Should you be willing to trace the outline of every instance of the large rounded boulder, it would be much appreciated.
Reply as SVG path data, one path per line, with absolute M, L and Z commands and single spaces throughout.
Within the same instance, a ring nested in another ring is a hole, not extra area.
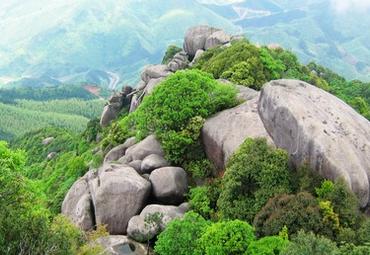
M 188 29 L 185 35 L 184 46 L 183 46 L 185 51 L 190 57 L 194 57 L 197 51 L 200 50 L 204 50 L 207 39 L 215 32 L 221 30 L 215 28 L 203 25 L 204 26 L 198 26 Z
M 154 170 L 151 174 L 150 179 L 153 189 L 153 193 L 156 199 L 162 203 L 167 204 L 178 204 L 183 202 L 185 195 L 188 190 L 187 176 L 185 170 L 179 167 L 165 167 Z
M 251 89 L 252 99 L 234 108 L 225 110 L 206 120 L 206 121 L 202 130 L 202 140 L 207 157 L 213 162 L 216 167 L 216 170 L 221 170 L 225 168 L 228 160 L 231 156 L 247 138 L 254 138 L 263 137 L 267 139 L 268 143 L 273 144 L 272 140 L 266 130 L 259 116 L 257 109 L 259 94 L 252 90 Z M 217 171 L 214 175 L 218 175 Z
M 110 234 L 125 234 L 128 222 L 130 218 L 139 213 L 145 205 L 151 190 L 151 184 L 143 178 L 132 168 L 127 166 L 116 164 L 106 164 L 100 168 L 98 177 L 90 181 L 90 190 L 95 210 L 96 223 L 106 225 Z
M 260 98 L 259 111 L 263 123 L 277 146 L 289 152 L 292 162 L 296 165 L 307 163 L 316 171 L 326 178 L 333 180 L 343 178 L 359 198 L 361 206 L 364 207 L 369 204 L 370 147 L 370 122 L 338 98 L 316 87 L 304 82 L 296 80 L 279 80 L 270 82 L 263 87 Z
M 82 230 L 86 231 L 90 230 L 94 227 L 95 221 L 92 206 L 91 195 L 90 197 L 88 185 L 86 177 L 83 177 L 74 183 L 68 192 L 62 204 L 62 214 L 70 218 L 74 224 L 81 228 Z

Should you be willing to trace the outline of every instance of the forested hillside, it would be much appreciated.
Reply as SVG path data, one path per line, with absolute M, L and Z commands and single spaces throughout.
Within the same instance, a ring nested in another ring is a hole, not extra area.
M 47 127 L 59 127 L 77 133 L 84 131 L 89 120 L 99 117 L 105 103 L 104 99 L 99 99 L 81 86 L 59 86 L 61 87 L 42 88 L 38 89 L 32 88 L 4 89 L 0 90 L 0 117 L 2 121 L 0 123 L 0 139 L 9 141 L 31 131 L 37 130 Z
M 6 112 L 13 111 L 27 120 L 11 124 L 23 127 L 17 134 L 25 134 L 13 140 L 10 147 L 5 143 L 0 143 L 0 251 L 6 254 L 43 254 L 68 255 L 126 254 L 191 255 L 361 255 L 370 254 L 370 220 L 368 214 L 370 202 L 370 111 L 369 84 L 361 81 L 349 81 L 328 69 L 314 63 L 302 64 L 294 54 L 282 48 L 255 45 L 245 38 L 233 37 L 221 30 L 205 26 L 189 28 L 185 36 L 183 50 L 170 46 L 162 64 L 148 66 L 143 70 L 138 87 L 133 91 L 127 88 L 111 97 L 104 107 L 100 124 L 97 119 L 89 121 L 83 133 L 75 133 L 85 127 L 74 125 L 99 112 L 89 109 L 97 99 L 34 95 L 30 97 L 20 96 L 1 104 Z M 66 128 L 49 128 L 33 131 L 29 127 L 38 124 L 27 118 L 36 112 L 42 122 L 53 123 L 46 117 L 56 116 L 54 124 L 68 126 L 71 131 Z M 4 128 L 4 134 L 12 131 Z

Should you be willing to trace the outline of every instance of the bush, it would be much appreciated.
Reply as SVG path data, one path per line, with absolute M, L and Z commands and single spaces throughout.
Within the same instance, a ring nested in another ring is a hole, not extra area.
M 204 218 L 197 214 L 193 212 L 189 212 L 185 214 L 184 219 L 176 219 L 170 222 L 164 231 L 159 236 L 154 248 L 156 254 L 163 255 L 171 255 L 175 254 L 182 255 L 190 255 L 197 254 L 198 246 L 197 241 L 201 236 L 209 224 Z
M 251 222 L 256 214 L 265 204 L 269 198 L 275 195 L 289 192 L 291 188 L 290 181 L 290 176 L 288 164 L 288 156 L 286 152 L 279 149 L 275 149 L 268 145 L 265 139 L 260 138 L 258 139 L 248 139 L 244 142 L 236 153 L 231 157 L 224 177 L 222 183 L 222 187 L 220 197 L 217 203 L 219 209 L 220 217 L 228 219 L 239 219 Z
M 207 228 L 204 233 L 199 240 L 199 246 L 202 254 L 209 255 L 239 255 L 244 253 L 247 249 L 251 242 L 253 242 L 255 239 L 253 228 L 247 223 L 239 220 L 230 221 L 220 222 L 214 224 Z
M 270 237 L 265 237 L 251 243 L 248 248 L 246 255 L 279 255 L 287 246 L 289 242 L 289 241 L 280 237 L 276 236 L 268 236 Z
M 335 213 L 339 214 L 339 219 L 341 226 L 346 227 L 358 229 L 361 221 L 361 217 L 358 200 L 354 193 L 349 189 L 347 185 L 343 180 L 339 179 L 334 183 L 327 181 L 323 182 L 320 188 L 316 189 L 316 193 L 321 200 L 326 200 L 331 202 Z
M 195 179 L 203 179 L 210 176 L 214 168 L 213 164 L 208 159 L 204 158 L 204 159 L 190 161 L 189 163 L 185 165 L 185 169 L 187 173 L 188 173 Z
M 323 237 L 317 236 L 311 232 L 306 234 L 304 231 L 300 231 L 296 237 L 289 243 L 286 249 L 282 251 L 281 255 L 333 255 L 340 255 L 339 251 L 334 242 L 328 239 Z
M 340 254 L 343 255 L 366 255 L 370 254 L 370 246 L 368 245 L 360 246 L 356 246 L 352 244 L 347 244 L 341 247 L 340 248 Z
M 257 236 L 277 235 L 284 226 L 289 226 L 289 235 L 294 234 L 301 230 L 312 231 L 316 233 L 319 233 L 323 227 L 322 216 L 321 216 L 319 204 L 311 194 L 303 192 L 296 195 L 279 195 L 269 200 L 267 203 L 256 216 L 254 220 L 254 224 Z
M 168 46 L 168 47 L 162 60 L 162 64 L 168 64 L 172 59 L 178 52 L 182 51 L 182 48 L 178 47 L 175 45 L 172 45 Z
M 121 131 L 120 140 L 127 138 L 134 132 L 139 139 L 146 137 L 149 133 L 155 133 L 160 140 L 166 153 L 167 160 L 179 165 L 186 161 L 193 160 L 192 156 L 199 154 L 193 150 L 199 150 L 200 146 L 199 142 L 200 130 L 204 122 L 204 118 L 224 109 L 235 106 L 236 102 L 236 89 L 232 86 L 219 83 L 213 79 L 210 75 L 197 70 L 189 70 L 185 71 L 179 71 L 170 76 L 154 89 L 151 95 L 147 96 L 136 111 L 121 120 L 119 124 Z

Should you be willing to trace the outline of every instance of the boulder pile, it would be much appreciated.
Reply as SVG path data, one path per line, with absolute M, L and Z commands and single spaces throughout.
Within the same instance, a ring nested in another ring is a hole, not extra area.
M 82 229 L 86 231 L 93 229 L 97 225 L 106 225 L 108 232 L 113 235 L 128 235 L 135 240 L 142 242 L 152 238 L 165 228 L 167 223 L 172 219 L 180 217 L 188 210 L 188 205 L 183 201 L 188 189 L 188 182 L 186 172 L 181 168 L 172 166 L 165 160 L 163 149 L 153 134 L 141 141 L 137 142 L 135 138 L 129 138 L 125 143 L 114 148 L 106 155 L 103 165 L 99 168 L 88 171 L 84 176 L 74 183 L 64 199 L 62 206 L 62 213 L 67 216 Z M 146 217 L 152 214 L 159 214 L 161 223 L 156 226 L 147 227 Z

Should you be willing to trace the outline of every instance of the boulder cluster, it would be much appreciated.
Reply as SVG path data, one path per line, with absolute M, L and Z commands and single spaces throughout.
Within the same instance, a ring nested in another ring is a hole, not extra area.
M 325 178 L 333 180 L 340 178 L 344 179 L 357 196 L 362 207 L 369 206 L 370 170 L 370 122 L 338 98 L 314 86 L 299 80 L 275 80 L 264 85 L 261 92 L 255 93 L 241 91 L 240 96 L 250 96 L 246 102 L 234 108 L 226 110 L 217 114 L 206 121 L 202 130 L 202 138 L 207 157 L 214 162 L 219 171 L 224 169 L 230 156 L 236 151 L 246 138 L 265 137 L 270 144 L 288 151 L 292 164 L 298 167 L 305 164 Z
M 135 138 L 129 138 L 125 143 L 114 148 L 106 154 L 103 165 L 99 168 L 90 170 L 71 187 L 62 204 L 62 213 L 70 217 L 75 224 L 85 231 L 91 230 L 97 225 L 105 225 L 111 235 L 126 235 L 137 241 L 144 242 L 152 238 L 162 231 L 170 220 L 181 217 L 188 209 L 188 204 L 183 202 L 188 189 L 187 175 L 184 169 L 171 166 L 164 158 L 164 153 L 155 136 L 151 135 L 137 143 Z M 152 215 L 157 215 L 156 225 L 147 218 L 155 217 Z
M 332 180 L 343 178 L 357 195 L 362 207 L 369 206 L 370 197 L 370 122 L 338 98 L 310 84 L 296 80 L 276 80 L 265 84 L 260 92 L 241 86 L 235 85 L 239 91 L 238 97 L 243 103 L 231 109 L 224 110 L 207 119 L 202 130 L 202 142 L 207 156 L 214 164 L 217 170 L 214 174 L 219 175 L 225 168 L 231 156 L 247 138 L 265 137 L 272 146 L 284 149 L 289 153 L 292 164 L 299 166 L 306 163 L 315 171 L 324 177 Z M 97 169 L 92 169 L 76 182 L 69 191 L 63 202 L 62 212 L 71 218 L 75 224 L 88 231 L 100 223 L 106 225 L 110 234 L 128 236 L 111 236 L 102 241 L 110 249 L 115 249 L 108 245 L 113 242 L 116 246 L 125 245 L 132 239 L 138 242 L 144 242 L 153 238 L 164 229 L 170 220 L 182 217 L 189 208 L 187 203 L 183 203 L 188 187 L 187 176 L 184 169 L 170 165 L 166 160 L 160 144 L 153 134 L 139 142 L 134 138 L 130 138 L 124 143 L 110 150 L 105 156 L 103 165 Z M 217 46 L 228 46 L 232 40 L 239 39 L 228 35 L 221 30 L 205 26 L 190 28 L 186 33 L 183 50 L 175 55 L 167 65 L 152 65 L 145 68 L 141 75 L 141 80 L 134 90 L 127 87 L 121 94 L 112 96 L 104 110 L 100 125 L 105 126 L 116 117 L 123 106 L 128 106 L 131 112 L 136 110 L 145 95 L 150 94 L 157 85 L 170 74 L 190 66 L 208 49 Z M 225 79 L 219 82 L 229 83 Z M 132 245 L 141 245 L 132 241 Z

